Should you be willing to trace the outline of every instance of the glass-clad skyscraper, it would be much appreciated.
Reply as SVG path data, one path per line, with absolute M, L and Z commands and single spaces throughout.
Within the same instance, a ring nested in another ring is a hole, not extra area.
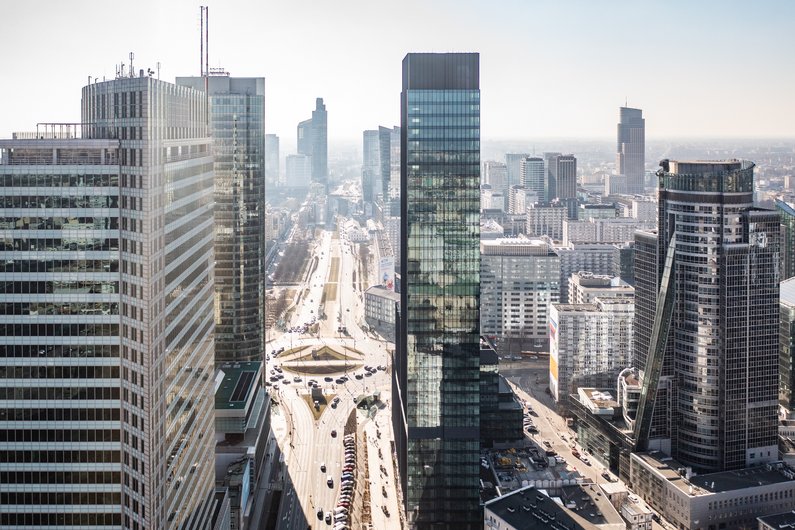
M 213 140 L 215 179 L 215 280 L 216 362 L 264 360 L 264 313 L 265 183 L 264 78 L 241 78 L 225 76 L 211 76 L 206 79 L 209 92 L 210 130 Z M 201 77 L 177 77 L 177 84 L 203 91 L 205 78 Z
M 395 436 L 405 433 L 406 439 L 398 442 L 398 451 L 405 450 L 404 491 L 408 521 L 418 528 L 481 528 L 482 520 L 479 510 L 479 246 L 480 120 L 479 55 L 475 53 L 411 54 L 403 59 L 403 88 L 401 98 L 401 208 L 402 212 L 401 263 L 402 276 L 400 334 L 396 366 L 396 377 L 402 402 L 395 414 L 405 422 Z
M 659 233 L 639 233 L 636 237 L 636 358 L 643 375 L 643 391 L 635 431 L 641 449 L 660 443 L 650 441 L 657 437 L 670 439 L 670 451 L 677 460 L 703 472 L 737 469 L 777 459 L 777 399 L 779 379 L 779 213 L 753 207 L 753 163 L 734 160 L 714 162 L 683 162 L 663 160 L 659 172 Z M 671 415 L 666 421 L 661 412 Z

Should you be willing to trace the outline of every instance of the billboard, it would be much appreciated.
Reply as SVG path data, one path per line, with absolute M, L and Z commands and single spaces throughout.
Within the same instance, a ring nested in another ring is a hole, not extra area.
M 394 290 L 395 271 L 394 266 L 394 256 L 389 256 L 380 258 L 379 265 L 379 276 L 380 284 L 387 289 Z

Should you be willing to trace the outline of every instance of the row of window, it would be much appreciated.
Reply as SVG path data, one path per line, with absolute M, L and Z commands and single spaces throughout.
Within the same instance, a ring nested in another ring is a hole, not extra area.
M 65 208 L 118 208 L 119 199 L 118 195 L 88 195 L 84 194 L 76 195 L 57 194 L 54 189 L 51 195 L 6 195 L 0 194 L 0 208 L 44 208 L 48 209 Z M 103 193 L 110 193 L 108 190 Z
M 94 357 L 119 358 L 119 346 L 107 344 L 76 344 L 70 345 L 54 344 L 0 344 L 0 358 L 7 358 L 11 357 L 24 358 L 58 358 L 62 357 L 71 358 L 83 358 Z
M 12 281 L 0 282 L 0 294 L 111 294 L 118 293 L 119 288 L 118 281 L 89 281 Z
M 74 484 L 121 484 L 121 473 L 116 471 L 53 471 L 49 472 L 41 471 L 0 471 L 0 484 L 65 484 L 69 483 Z
M 58 216 L 54 217 L 50 216 L 43 217 L 13 216 L 7 216 L 5 217 L 0 217 L 0 229 L 44 230 L 79 229 L 92 229 L 97 230 L 108 229 L 115 230 L 119 228 L 118 217 L 64 217 Z
M 69 174 L 29 174 L 14 173 L 0 175 L 0 189 L 34 187 L 44 188 L 59 187 L 118 187 L 119 183 L 118 174 L 83 174 L 79 173 Z
M 103 323 L 91 324 L 87 323 L 69 324 L 60 323 L 42 324 L 4 324 L 0 323 L 0 337 L 30 337 L 34 336 L 45 337 L 79 337 L 118 336 L 119 332 L 119 325 L 116 323 Z
M 34 315 L 38 316 L 49 315 L 119 315 L 119 303 L 95 302 L 39 302 L 37 303 L 0 303 L 0 315 Z
M 40 409 L 32 408 L 16 408 L 8 409 L 0 408 L 0 421 L 120 421 L 120 408 L 104 409 L 82 408 L 69 409 L 71 408 L 44 408 Z
M 119 238 L 106 238 L 84 237 L 77 235 L 66 238 L 34 238 L 22 237 L 16 233 L 12 232 L 6 237 L 0 238 L 0 251 L 45 251 L 49 252 L 66 251 L 79 251 L 83 252 L 98 251 L 119 251 Z
M 26 387 L 0 387 L 0 400 L 118 400 L 120 396 L 120 390 L 118 386 L 115 387 L 67 387 L 63 388 L 59 387 L 36 387 L 32 388 Z M 118 384 L 118 381 L 110 381 L 110 383 Z
M 40 365 L 34 366 L 8 366 L 0 365 L 0 379 L 110 379 L 119 377 L 119 366 L 44 366 Z
M 0 463 L 64 463 L 68 464 L 75 463 L 121 463 L 121 455 L 120 451 L 104 451 L 100 450 L 92 451 L 71 451 L 67 450 L 45 451 L 0 451 Z
M 26 429 L 4 430 L 0 430 L 0 442 L 120 442 L 120 430 L 81 429 L 65 429 L 31 430 Z
M 42 513 L 38 512 L 30 513 L 9 513 L 6 509 L 0 512 L 0 526 L 50 526 L 54 528 L 72 526 L 110 526 L 121 527 L 121 513 L 88 513 L 84 512 L 76 513 Z

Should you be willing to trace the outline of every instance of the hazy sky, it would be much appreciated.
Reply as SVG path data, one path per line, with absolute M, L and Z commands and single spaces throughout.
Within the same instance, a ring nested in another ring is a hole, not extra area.
M 795 137 L 795 71 L 793 67 L 795 6 L 794 1 L 757 1 L 461 0 L 228 0 L 210 3 L 210 66 L 222 66 L 236 76 L 266 76 L 266 129 L 281 136 L 284 153 L 294 149 L 296 122 L 310 117 L 315 97 L 324 97 L 329 113 L 330 141 L 361 139 L 361 130 L 399 123 L 400 62 L 409 51 L 476 51 L 481 53 L 482 131 L 483 140 L 566 137 L 614 137 L 619 106 L 625 102 L 644 109 L 649 137 L 733 136 L 738 137 Z M 3 52 L 0 92 L 0 138 L 16 130 L 32 130 L 38 121 L 79 121 L 80 90 L 90 76 L 114 76 L 115 64 L 128 61 L 128 52 L 135 52 L 135 71 L 161 63 L 161 80 L 199 73 L 199 3 L 178 0 L 90 1 L 68 0 L 3 0 L 0 16 L 0 48 Z

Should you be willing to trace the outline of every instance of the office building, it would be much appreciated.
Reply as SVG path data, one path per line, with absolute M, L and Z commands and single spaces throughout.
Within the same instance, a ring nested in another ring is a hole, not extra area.
M 634 316 L 634 304 L 631 298 L 595 298 L 593 303 L 575 304 L 552 304 L 549 318 L 550 341 L 550 389 L 555 400 L 563 410 L 567 407 L 570 394 L 576 394 L 579 387 L 608 388 L 615 392 L 618 374 L 629 365 L 632 357 L 632 331 Z
M 793 353 L 795 353 L 795 277 L 781 282 L 780 288 L 780 352 L 779 367 L 780 373 L 779 396 L 779 405 L 782 417 L 788 420 L 795 419 L 793 416 L 795 403 L 793 401 L 793 391 L 795 391 L 795 371 L 793 367 Z
M 499 373 L 499 358 L 496 352 L 486 341 L 482 341 L 480 353 L 480 442 L 482 448 L 491 448 L 498 444 L 514 444 L 523 440 L 523 407 L 517 400 L 511 388 Z
M 210 130 L 213 141 L 215 180 L 215 347 L 215 362 L 264 360 L 265 335 L 264 326 L 265 269 L 264 265 L 265 233 L 265 78 L 240 78 L 227 76 L 206 77 L 209 96 Z M 176 84 L 203 91 L 205 84 L 204 77 L 177 77 Z
M 282 184 L 282 180 L 280 172 L 280 147 L 279 136 L 272 134 L 265 134 L 265 174 L 267 187 L 274 187 Z
M 483 184 L 490 184 L 493 189 L 505 192 L 508 188 L 508 171 L 507 166 L 505 163 L 494 161 L 485 161 L 483 164 Z
M 520 184 L 527 189 L 536 193 L 539 201 L 543 202 L 547 200 L 546 191 L 546 185 L 547 183 L 545 166 L 543 157 L 530 156 L 525 158 L 521 161 L 520 172 Z
M 656 224 L 657 220 L 657 202 L 653 200 L 632 200 L 631 217 L 639 221 L 654 223 Z
M 549 336 L 548 323 L 550 305 L 559 300 L 560 260 L 551 247 L 547 239 L 529 239 L 521 237 L 481 241 L 481 333 L 498 341 L 500 351 L 519 351 L 523 350 L 548 351 Z
M 508 153 L 505 155 L 506 175 L 507 175 L 506 186 L 509 188 L 516 185 L 522 185 L 521 169 L 523 161 L 531 155 L 528 153 Z
M 607 174 L 604 177 L 604 195 L 609 196 L 627 194 L 627 178 L 625 175 Z
M 2 444 L 0 526 L 165 528 L 170 525 L 207 529 L 211 516 L 214 487 L 212 378 L 213 372 L 213 167 L 204 93 L 146 77 L 141 76 L 94 83 L 83 88 L 81 120 L 86 125 L 78 135 L 54 126 L 0 142 L 0 171 L 4 235 L 3 308 L 0 350 L 5 377 L 0 396 L 0 437 Z M 184 381 L 179 388 L 165 394 L 165 381 Z
M 261 481 L 272 480 L 274 461 L 267 458 L 268 444 L 276 444 L 276 439 L 270 435 L 271 402 L 262 384 L 264 365 L 260 360 L 219 364 L 215 379 L 221 383 L 216 386 L 214 399 L 216 442 L 215 469 L 216 487 L 224 492 L 230 506 L 230 529 L 241 530 L 252 529 L 252 520 L 260 520 L 267 507 L 265 501 L 272 500 L 266 496 L 259 498 L 258 489 L 262 488 Z
M 756 518 L 795 510 L 795 498 L 793 494 L 795 470 L 779 462 L 739 470 L 718 472 L 696 475 L 691 468 L 659 452 L 630 454 L 630 479 L 633 491 L 676 528 L 703 530 L 723 528 L 759 528 Z
M 781 276 L 782 281 L 795 277 L 795 208 L 790 204 L 781 200 L 777 200 L 775 204 L 781 218 Z
M 379 127 L 379 151 L 381 191 L 385 208 L 390 216 L 399 216 L 400 174 L 400 127 L 396 126 L 390 129 L 386 127 Z M 389 203 L 389 208 L 385 207 Z
M 514 215 L 525 215 L 527 207 L 538 202 L 538 197 L 537 193 L 522 186 L 513 186 L 509 189 L 508 204 L 508 213 Z
M 326 185 L 328 180 L 327 121 L 327 112 L 322 98 L 316 98 L 316 107 L 310 119 L 300 122 L 297 128 L 297 150 L 299 154 L 310 156 L 312 165 L 311 174 L 311 180 Z
M 634 299 L 634 288 L 630 285 L 622 281 L 620 277 L 616 276 L 602 275 L 584 271 L 579 271 L 571 276 L 569 283 L 569 293 L 568 300 L 570 304 L 576 304 L 595 303 L 596 298 L 617 298 Z
M 361 180 L 362 198 L 363 204 L 372 203 L 375 199 L 377 193 L 381 191 L 381 187 L 380 176 L 381 178 L 380 143 L 380 135 L 378 130 L 367 130 L 363 132 L 363 162 L 361 176 Z
M 556 198 L 557 194 L 555 184 L 556 183 L 555 178 L 552 173 L 552 166 L 555 158 L 563 154 L 559 152 L 544 152 L 543 156 L 545 164 L 546 178 L 547 179 L 546 186 L 546 196 L 545 201 L 550 202 Z
M 420 529 L 428 528 L 473 529 L 483 526 L 479 505 L 479 375 L 480 206 L 479 201 L 480 167 L 479 57 L 478 53 L 410 54 L 403 59 L 403 88 L 401 96 L 401 211 L 402 215 L 401 260 L 401 311 L 394 374 L 393 395 L 396 441 L 408 524 Z
M 658 382 L 670 375 L 674 382 L 669 434 L 672 455 L 676 460 L 703 472 L 734 470 L 778 459 L 776 414 L 779 383 L 779 213 L 753 207 L 753 163 L 738 160 L 685 162 L 663 160 L 659 174 L 659 232 L 639 232 L 636 236 L 636 291 L 638 332 L 635 344 L 644 387 L 635 430 L 638 448 L 643 449 L 655 435 L 653 409 L 664 410 L 665 406 L 654 406 Z
M 630 194 L 643 194 L 645 187 L 645 120 L 642 116 L 642 110 L 628 107 L 620 107 L 620 121 L 617 126 L 617 144 L 616 171 L 626 177 L 626 192 Z
M 577 159 L 572 155 L 563 155 L 557 154 L 547 159 L 548 165 L 548 186 L 549 200 L 558 199 L 563 203 L 568 204 L 573 201 L 573 207 L 569 207 L 569 218 L 576 219 L 577 164 Z
M 579 220 L 563 220 L 563 245 L 575 243 L 625 243 L 633 240 L 636 231 L 654 229 L 656 225 L 653 221 L 649 222 L 639 221 L 633 218 L 623 218 L 592 219 L 587 221 Z
M 312 179 L 312 157 L 301 154 L 294 154 L 286 156 L 286 186 L 296 188 L 309 189 Z
M 564 205 L 556 204 L 543 205 L 539 204 L 528 205 L 526 212 L 526 227 L 525 232 L 528 237 L 536 237 L 547 236 L 553 240 L 557 241 L 561 241 L 563 237 L 563 225 L 568 213 L 567 209 Z
M 620 275 L 620 269 L 619 248 L 612 244 L 586 243 L 573 244 L 563 247 L 555 247 L 555 253 L 560 257 L 560 303 L 564 304 L 569 303 L 569 283 L 573 274 L 584 271 L 599 275 L 607 275 L 612 277 Z

